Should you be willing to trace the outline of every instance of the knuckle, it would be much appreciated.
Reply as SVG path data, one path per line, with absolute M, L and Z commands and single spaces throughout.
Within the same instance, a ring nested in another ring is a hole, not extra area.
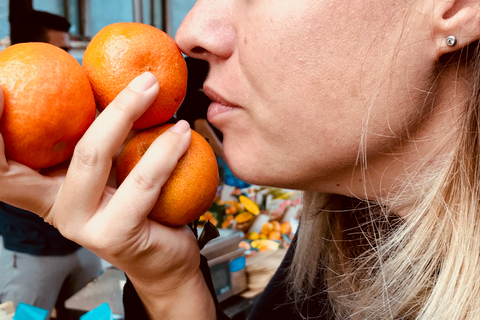
M 126 112 L 128 109 L 129 104 L 127 100 L 126 102 L 120 95 L 117 99 L 116 98 L 112 104 L 114 108 L 121 112 Z
M 77 145 L 75 149 L 75 158 L 83 165 L 88 167 L 92 167 L 99 163 L 100 159 L 100 153 L 99 149 L 92 144 L 84 141 L 80 141 Z
M 132 177 L 132 182 L 135 188 L 136 188 L 141 191 L 146 191 L 151 189 L 155 187 L 157 185 L 156 184 L 149 173 L 148 174 L 148 170 L 137 168 L 131 172 Z
M 121 92 L 113 102 L 113 106 L 117 109 L 122 112 L 125 112 L 129 110 L 130 106 L 140 99 L 141 99 L 141 93 L 136 92 L 127 87 L 124 91 Z

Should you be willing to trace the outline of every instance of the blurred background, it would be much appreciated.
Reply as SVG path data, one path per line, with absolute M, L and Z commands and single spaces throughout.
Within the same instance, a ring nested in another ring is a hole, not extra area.
M 14 0 L 15 5 L 19 8 L 32 6 L 36 10 L 44 11 L 63 16 L 68 19 L 71 24 L 70 32 L 72 40 L 72 49 L 70 53 L 81 63 L 84 50 L 90 39 L 103 27 L 114 22 L 141 22 L 152 25 L 163 30 L 173 37 L 177 30 L 182 20 L 194 4 L 196 0 Z M 9 16 L 9 0 L 0 0 L 0 50 L 10 45 L 9 38 L 10 31 Z

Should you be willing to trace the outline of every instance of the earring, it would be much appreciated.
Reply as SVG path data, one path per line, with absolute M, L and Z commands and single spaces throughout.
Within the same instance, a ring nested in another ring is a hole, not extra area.
M 447 46 L 452 47 L 456 44 L 457 41 L 455 36 L 451 35 L 446 38 L 446 42 Z

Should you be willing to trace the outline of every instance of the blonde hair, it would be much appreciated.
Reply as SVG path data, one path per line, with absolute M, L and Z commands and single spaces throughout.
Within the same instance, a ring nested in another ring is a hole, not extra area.
M 453 149 L 419 188 L 407 219 L 401 218 L 392 211 L 394 207 L 346 197 L 309 191 L 303 192 L 303 205 L 295 255 L 289 273 L 290 292 L 299 307 L 304 299 L 313 294 L 320 281 L 326 282 L 329 298 L 338 319 L 420 319 L 424 320 L 441 319 L 480 319 L 480 56 L 478 40 L 464 49 L 442 59 L 438 66 L 438 75 L 447 66 L 453 63 L 464 66 L 469 73 L 471 95 L 465 104 L 461 122 L 455 135 L 456 141 L 449 142 Z

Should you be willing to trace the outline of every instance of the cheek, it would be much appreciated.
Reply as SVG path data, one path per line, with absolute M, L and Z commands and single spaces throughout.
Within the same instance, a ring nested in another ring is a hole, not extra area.
M 325 180 L 334 179 L 332 172 L 350 167 L 355 162 L 360 141 L 361 121 L 347 121 L 343 118 L 322 117 L 314 113 L 315 109 L 321 109 L 322 105 L 308 110 L 291 109 L 268 121 L 259 121 L 258 112 L 255 117 L 238 117 L 237 123 L 242 123 L 241 129 L 228 128 L 224 132 L 224 153 L 230 168 L 235 175 L 244 180 L 256 184 L 292 188 L 308 188 L 320 179 Z
M 372 71 L 381 68 L 375 55 L 384 55 L 384 52 L 373 52 L 370 44 L 358 44 L 345 35 L 350 30 L 343 30 L 340 23 L 330 16 L 320 19 L 310 13 L 302 12 L 298 14 L 294 11 L 290 14 L 275 12 L 279 14 L 272 23 L 272 17 L 258 18 L 245 24 L 242 46 L 238 46 L 238 57 L 243 76 L 249 87 L 249 92 L 254 92 L 253 101 L 260 106 L 268 106 L 260 110 L 261 121 L 278 121 L 280 126 L 300 117 L 310 120 L 315 119 L 320 122 L 335 121 L 339 118 L 348 117 L 358 117 L 363 111 L 352 112 L 360 101 L 368 100 L 371 93 L 370 83 L 379 75 L 371 76 Z M 286 21 L 281 24 L 275 24 L 274 21 Z M 326 30 L 334 30 L 329 34 Z
M 307 188 L 321 178 L 328 184 L 355 166 L 363 142 L 368 141 L 369 153 L 380 154 L 389 150 L 398 142 L 405 128 L 404 119 L 409 117 L 408 109 L 401 110 L 393 108 L 391 101 L 412 103 L 403 88 L 393 90 L 388 86 L 391 81 L 399 82 L 389 70 L 393 51 L 401 36 L 402 28 L 397 27 L 402 18 L 402 13 L 387 12 L 391 17 L 379 14 L 359 13 L 361 8 L 354 8 L 354 2 L 347 1 L 351 6 L 352 17 L 329 9 L 326 15 L 319 14 L 321 9 L 298 12 L 294 4 L 290 10 L 265 12 L 246 22 L 240 32 L 242 43 L 238 48 L 238 58 L 252 112 L 237 120 L 249 128 L 238 133 L 225 132 L 224 145 L 227 158 L 233 172 L 241 178 L 253 183 L 300 188 Z M 374 8 L 379 2 L 375 1 L 358 2 L 359 7 L 369 4 Z M 364 124 L 368 124 L 368 136 L 362 137 Z M 378 27 L 382 20 L 386 27 L 379 32 Z M 389 38 L 381 37 L 388 34 Z

